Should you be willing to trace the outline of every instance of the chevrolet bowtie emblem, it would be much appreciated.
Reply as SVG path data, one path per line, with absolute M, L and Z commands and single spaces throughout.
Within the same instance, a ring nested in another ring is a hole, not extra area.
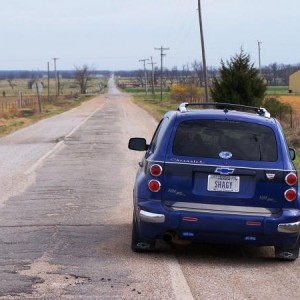
M 233 174 L 233 173 L 235 169 L 231 168 L 218 167 L 217 169 L 216 167 L 215 173 L 217 173 L 221 175 L 226 175 Z

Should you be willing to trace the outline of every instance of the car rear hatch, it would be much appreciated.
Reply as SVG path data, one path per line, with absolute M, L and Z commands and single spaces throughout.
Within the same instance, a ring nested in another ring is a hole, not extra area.
M 181 122 L 174 133 L 173 142 L 170 144 L 165 166 L 165 177 L 162 192 L 162 198 L 165 205 L 177 210 L 246 215 L 269 216 L 278 212 L 282 209 L 285 188 L 284 179 L 286 173 L 283 169 L 283 162 L 278 156 L 282 155 L 278 149 L 278 142 L 275 133 L 271 127 L 255 123 L 225 120 L 192 120 Z

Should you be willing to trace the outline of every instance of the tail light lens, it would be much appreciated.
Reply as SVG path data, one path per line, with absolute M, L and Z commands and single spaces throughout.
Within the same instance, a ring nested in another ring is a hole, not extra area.
M 296 174 L 291 172 L 292 173 L 287 174 L 285 178 L 285 182 L 290 186 L 291 186 L 295 185 L 298 181 L 297 175 Z
M 295 199 L 296 201 L 297 195 L 297 191 L 293 188 L 291 188 L 287 190 L 284 194 L 285 199 L 290 202 L 294 201 Z
M 163 170 L 161 166 L 159 164 L 155 164 L 151 166 L 150 169 L 150 174 L 155 177 L 157 177 L 161 175 Z
M 157 180 L 150 180 L 148 184 L 148 187 L 151 192 L 158 192 L 161 188 L 161 183 Z

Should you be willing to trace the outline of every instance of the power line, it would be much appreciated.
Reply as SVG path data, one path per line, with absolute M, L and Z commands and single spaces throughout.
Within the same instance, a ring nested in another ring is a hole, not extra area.
M 161 102 L 162 100 L 162 92 L 163 76 L 163 57 L 167 54 L 164 54 L 164 50 L 168 50 L 171 48 L 165 48 L 162 46 L 159 48 L 154 48 L 154 50 L 158 50 L 161 51 Z

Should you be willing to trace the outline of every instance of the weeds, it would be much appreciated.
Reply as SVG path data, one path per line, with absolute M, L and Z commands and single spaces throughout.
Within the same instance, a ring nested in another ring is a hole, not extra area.
M 0 112 L 0 137 L 10 133 L 27 126 L 39 120 L 58 114 L 71 109 L 79 105 L 84 101 L 91 99 L 87 97 L 80 97 L 75 99 L 71 99 L 61 98 L 57 100 L 50 103 L 46 102 L 42 103 L 42 112 L 40 113 L 37 109 L 31 108 L 23 108 L 19 109 L 17 108 L 13 108 L 8 111 L 4 111 Z

